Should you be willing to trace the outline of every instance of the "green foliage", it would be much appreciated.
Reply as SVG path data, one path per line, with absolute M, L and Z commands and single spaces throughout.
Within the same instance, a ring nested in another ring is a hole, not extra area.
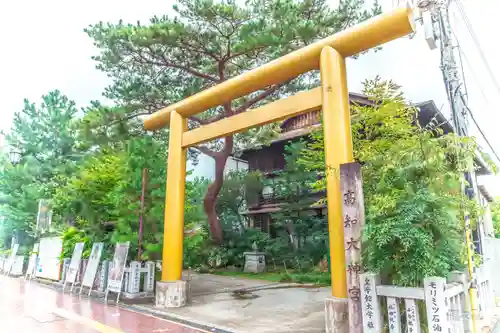
M 222 225 L 225 231 L 229 233 L 245 229 L 245 222 L 244 217 L 241 213 L 245 211 L 247 203 L 251 203 L 262 189 L 262 176 L 259 172 L 253 171 L 231 171 L 225 175 L 224 182 L 218 197 L 217 204 L 217 211 L 222 222 Z
M 305 273 L 298 273 L 294 272 L 288 273 L 278 272 L 250 273 L 235 271 L 213 270 L 209 272 L 217 275 L 238 277 L 251 279 L 266 280 L 264 281 L 279 282 L 299 283 L 308 284 L 313 284 L 317 286 L 321 286 L 330 285 L 330 274 L 328 273 L 313 272 Z
M 183 261 L 184 267 L 198 268 L 199 267 L 204 266 L 207 262 L 210 252 L 209 253 L 210 244 L 208 236 L 208 232 L 205 227 L 199 227 L 193 230 L 189 230 L 185 235 L 184 240 L 183 257 Z
M 445 276 L 449 272 L 463 265 L 463 214 L 460 209 L 465 207 L 477 214 L 477 205 L 465 197 L 460 190 L 460 181 L 470 159 L 475 156 L 477 146 L 472 138 L 460 138 L 452 134 L 445 135 L 437 128 L 422 128 L 416 125 L 416 110 L 408 106 L 397 84 L 377 79 L 365 82 L 365 93 L 373 103 L 354 106 L 351 112 L 351 119 L 355 159 L 362 164 L 363 168 L 366 220 L 366 225 L 363 233 L 364 263 L 368 270 L 380 272 L 384 280 L 401 285 L 419 285 L 425 276 Z M 325 173 L 322 130 L 312 134 L 312 140 L 302 152 L 299 164 L 311 171 Z M 323 177 L 312 186 L 317 190 L 325 190 L 325 181 Z M 327 173 L 334 171 L 327 168 Z
M 272 214 L 273 226 L 277 229 L 276 233 L 286 238 L 293 237 L 294 241 L 291 245 L 287 255 L 278 257 L 282 260 L 299 257 L 301 261 L 317 263 L 326 255 L 328 248 L 328 230 L 326 217 L 321 214 L 323 203 L 317 203 L 323 192 L 315 193 L 311 187 L 317 180 L 317 173 L 305 169 L 302 165 L 298 164 L 302 151 L 307 148 L 308 143 L 303 141 L 289 143 L 285 148 L 285 159 L 286 165 L 284 170 L 275 173 L 274 177 L 270 178 L 268 182 L 274 196 L 279 200 L 285 203 L 279 212 Z
M 496 238 L 500 238 L 500 202 L 497 198 L 491 205 L 490 210 L 491 208 L 491 213 L 493 225 L 495 236 Z
M 50 199 L 56 190 L 61 184 L 63 179 L 74 171 L 81 156 L 76 146 L 76 130 L 74 126 L 74 118 L 77 113 L 76 104 L 57 90 L 44 95 L 39 106 L 25 99 L 23 111 L 15 113 L 12 128 L 6 136 L 6 150 L 7 154 L 1 157 L 0 183 L 1 203 L 1 214 L 7 218 L 2 224 L 1 233 L 4 243 L 14 235 L 22 245 L 32 245 L 36 236 L 35 227 L 39 199 Z
M 310 284 L 328 286 L 331 284 L 331 275 L 327 272 L 323 273 L 319 272 L 312 272 L 310 273 L 282 273 L 281 275 L 280 282 L 290 282 L 295 283 Z
M 109 244 L 126 241 L 131 241 L 130 258 L 137 257 L 139 219 L 141 214 L 140 203 L 143 169 L 148 171 L 143 214 L 144 226 L 143 259 L 159 259 L 163 240 L 163 217 L 164 211 L 167 150 L 168 143 L 159 136 L 144 135 L 140 138 L 130 138 L 126 140 L 100 143 L 85 139 L 86 115 L 79 119 L 73 102 L 56 91 L 44 96 L 39 107 L 27 101 L 24 110 L 16 115 L 12 129 L 7 137 L 7 149 L 17 153 L 15 163 L 10 161 L 10 156 L 0 156 L 2 163 L 0 185 L 2 196 L 2 213 L 6 218 L 1 227 L 3 245 L 8 246 L 14 234 L 21 245 L 20 249 L 30 249 L 39 235 L 35 229 L 39 198 L 49 199 L 53 210 L 52 235 L 62 234 L 64 241 L 64 256 L 71 256 L 75 242 L 86 241 L 86 252 L 94 241 Z M 207 184 L 199 181 L 186 183 L 186 226 L 204 223 L 201 206 L 201 199 Z M 112 248 L 106 248 L 104 256 L 112 256 Z
M 90 256 L 91 248 L 91 244 L 88 237 L 83 230 L 78 230 L 73 227 L 69 227 L 64 231 L 62 235 L 63 245 L 63 250 L 60 258 L 71 258 L 73 253 L 74 248 L 76 244 L 81 242 L 85 243 L 84 250 L 82 254 L 82 258 L 87 258 Z
M 54 200 L 54 211 L 61 216 L 65 216 L 65 220 L 91 236 L 93 242 L 102 241 L 107 243 L 130 242 L 131 246 L 129 252 L 131 259 L 138 255 L 139 221 L 141 213 L 140 202 L 143 169 L 147 169 L 144 209 L 142 213 L 143 217 L 143 259 L 159 259 L 163 240 L 163 221 L 165 194 L 166 164 L 167 155 L 165 144 L 150 136 L 139 139 L 129 140 L 122 143 L 119 150 L 106 149 L 89 155 L 79 169 L 67 182 L 64 186 L 57 190 Z M 187 182 L 186 189 L 185 219 L 187 228 L 197 224 L 203 224 L 204 220 L 201 209 L 201 195 L 207 185 L 203 182 Z
M 85 159 L 74 175 L 68 179 L 65 185 L 56 189 L 53 199 L 53 208 L 67 223 L 72 224 L 77 216 L 85 220 L 82 224 L 99 228 L 100 223 L 107 221 L 113 221 L 115 217 L 113 213 L 114 203 L 112 199 L 108 194 L 123 177 L 125 170 L 124 164 L 125 155 L 117 155 L 112 152 L 104 152 L 98 154 L 92 155 Z

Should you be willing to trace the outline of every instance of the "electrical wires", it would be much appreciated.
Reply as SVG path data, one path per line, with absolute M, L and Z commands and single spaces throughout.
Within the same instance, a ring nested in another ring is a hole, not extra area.
M 487 71 L 489 76 L 498 92 L 500 93 L 500 86 L 485 55 L 480 43 L 476 35 L 468 17 L 462 4 L 461 0 L 455 0 L 459 13 L 462 18 L 476 48 L 477 48 L 479 55 Z
M 462 94 L 460 94 L 460 99 L 461 97 L 464 106 L 468 112 L 472 120 L 476 126 L 482 136 L 489 147 L 491 151 L 495 156 L 500 163 L 500 158 L 499 156 L 489 141 L 479 125 L 478 124 L 472 112 L 468 106 L 467 105 Z
M 477 49 L 482 62 L 483 62 L 488 74 L 496 89 L 500 94 L 500 86 L 492 71 L 491 67 L 488 62 L 470 21 L 460 0 L 455 0 L 459 13 L 462 18 L 469 33 L 472 38 L 474 44 Z M 476 127 L 486 143 L 495 157 L 500 163 L 500 156 L 495 150 L 482 129 L 479 125 L 467 103 L 462 93 L 458 93 L 459 96 L 464 107 L 467 111 Z M 470 62 L 467 58 L 465 53 L 461 46 L 453 29 L 449 29 L 453 35 L 457 45 L 460 55 L 464 57 L 476 81 L 478 87 L 486 102 L 489 104 L 489 100 L 486 95 L 477 76 L 473 69 Z M 456 97 L 452 96 L 452 101 Z M 465 78 L 463 78 L 464 82 Z M 463 67 L 462 72 L 463 74 Z

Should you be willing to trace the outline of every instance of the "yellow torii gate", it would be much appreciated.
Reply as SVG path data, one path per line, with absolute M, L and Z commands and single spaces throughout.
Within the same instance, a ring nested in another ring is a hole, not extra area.
M 325 145 L 325 164 L 336 172 L 328 172 L 326 177 L 327 187 L 328 217 L 331 266 L 332 297 L 346 299 L 347 295 L 344 250 L 344 238 L 339 179 L 339 165 L 353 160 L 348 91 L 346 77 L 345 58 L 414 32 L 412 10 L 407 5 L 373 18 L 231 79 L 196 94 L 156 112 L 144 121 L 145 130 L 155 130 L 170 125 L 164 228 L 163 261 L 162 266 L 162 282 L 171 285 L 159 288 L 165 293 L 161 298 L 159 306 L 179 306 L 185 303 L 169 304 L 167 288 L 181 289 L 184 227 L 184 202 L 186 170 L 186 151 L 190 146 L 305 113 L 322 107 Z M 187 131 L 187 118 L 237 98 L 272 85 L 284 82 L 308 71 L 320 69 L 321 77 L 321 86 L 234 116 Z

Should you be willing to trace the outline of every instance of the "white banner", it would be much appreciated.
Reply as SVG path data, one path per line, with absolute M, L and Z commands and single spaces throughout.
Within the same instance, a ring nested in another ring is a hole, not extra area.
M 52 210 L 51 210 L 49 201 L 42 198 L 39 202 L 39 207 L 37 217 L 37 229 L 42 231 L 42 232 L 51 230 L 50 229 L 51 222 L 52 216 Z
M 10 255 L 8 259 L 7 264 L 4 268 L 4 272 L 8 275 L 10 272 L 14 263 L 14 261 L 16 257 L 19 246 L 19 244 L 14 244 L 11 251 Z
M 25 274 L 26 277 L 34 275 L 36 267 L 37 255 L 36 253 L 32 253 L 30 256 L 27 270 Z
M 127 259 L 129 246 L 129 242 L 124 243 L 117 243 L 115 247 L 115 251 L 112 264 L 112 268 L 108 277 L 108 281 L 107 286 L 108 291 L 117 292 L 117 293 L 121 292 L 121 288 L 124 275 L 125 267 Z
M 84 242 L 79 242 L 81 243 L 76 243 L 70 263 L 66 276 L 65 283 L 69 282 L 70 283 L 75 283 L 77 275 L 80 265 L 82 255 L 84 247 Z
M 62 239 L 58 237 L 49 237 L 40 239 L 39 252 L 39 258 L 35 276 L 56 281 L 60 279 L 60 269 L 61 265 L 60 263 L 61 259 L 60 259 L 62 251 Z
M 82 286 L 86 286 L 87 287 L 92 288 L 94 283 L 95 278 L 99 265 L 102 253 L 103 247 L 103 243 L 94 243 L 91 252 L 82 282 Z

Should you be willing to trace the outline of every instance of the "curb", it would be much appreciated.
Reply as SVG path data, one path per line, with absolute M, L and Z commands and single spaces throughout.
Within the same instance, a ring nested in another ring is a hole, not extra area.
M 179 315 L 170 313 L 168 314 L 160 310 L 156 310 L 141 306 L 142 305 L 125 305 L 124 308 L 128 310 L 151 316 L 181 324 L 186 325 L 193 328 L 203 330 L 207 332 L 220 333 L 237 333 L 227 328 L 218 328 L 211 325 L 205 324 L 191 320 Z

